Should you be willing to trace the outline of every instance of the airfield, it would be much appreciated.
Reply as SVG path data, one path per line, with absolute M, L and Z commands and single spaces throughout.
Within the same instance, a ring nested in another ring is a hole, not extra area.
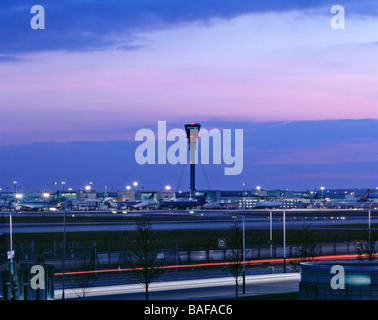
M 68 278 L 81 275 L 83 262 L 91 253 L 95 253 L 96 286 L 90 290 L 90 299 L 144 299 L 143 292 L 129 280 L 127 263 L 122 259 L 127 252 L 126 243 L 133 240 L 136 233 L 136 222 L 148 216 L 162 244 L 161 251 L 167 264 L 167 270 L 159 281 L 152 286 L 152 297 L 172 300 L 181 298 L 196 299 L 200 296 L 205 299 L 232 297 L 234 288 L 230 279 L 226 279 L 222 268 L 228 248 L 219 248 L 219 238 L 229 239 L 231 232 L 231 227 L 236 221 L 245 227 L 247 272 L 248 283 L 246 290 L 252 294 L 268 294 L 282 292 L 298 292 L 298 274 L 294 274 L 289 267 L 289 260 L 295 253 L 295 242 L 303 225 L 310 225 L 321 248 L 319 259 L 356 259 L 354 244 L 356 240 L 362 240 L 369 228 L 373 231 L 378 224 L 378 210 L 370 209 L 326 209 L 218 210 L 185 210 L 72 211 L 50 213 L 38 212 L 0 212 L 0 233 L 5 245 L 9 245 L 10 229 L 12 230 L 14 248 L 19 251 L 18 260 L 24 262 L 35 261 L 42 258 L 45 262 L 55 266 L 55 287 L 57 300 L 61 297 L 62 281 L 62 248 L 64 229 L 66 234 L 66 249 L 65 268 Z M 67 299 L 75 299 L 76 293 L 67 287 Z M 283 262 L 284 252 L 287 256 L 287 264 L 285 270 Z M 172 280 L 177 282 L 177 291 L 172 288 Z M 12 228 L 10 228 L 10 215 L 12 215 Z M 289 278 L 282 278 L 286 271 Z M 283 238 L 285 233 L 286 245 Z
M 126 231 L 135 230 L 135 222 L 142 217 L 148 217 L 151 221 L 155 230 L 194 230 L 226 229 L 230 228 L 230 224 L 236 221 L 241 223 L 244 219 L 246 229 L 252 229 L 269 230 L 272 219 L 272 229 L 282 229 L 283 219 L 285 215 L 285 228 L 290 229 L 300 229 L 303 224 L 310 224 L 314 228 L 324 228 L 341 227 L 353 224 L 365 225 L 367 227 L 369 220 L 369 209 L 303 209 L 241 210 L 208 210 L 197 209 L 193 210 L 124 210 L 102 211 L 75 211 L 51 213 L 47 212 L 0 212 L 0 233 L 9 233 L 9 222 L 7 218 L 11 213 L 13 218 L 13 233 L 29 233 L 62 232 L 63 217 L 66 216 L 67 221 L 66 232 L 115 231 Z M 378 223 L 378 209 L 370 209 L 370 223 Z

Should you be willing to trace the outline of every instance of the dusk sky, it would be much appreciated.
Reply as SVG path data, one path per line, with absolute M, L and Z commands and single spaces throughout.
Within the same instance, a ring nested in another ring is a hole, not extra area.
M 328 188 L 361 188 L 378 186 L 378 18 L 378 3 L 374 1 L 314 1 L 308 0 L 278 1 L 206 0 L 202 1 L 148 0 L 43 0 L 36 3 L 24 0 L 1 0 L 0 20 L 0 187 L 7 188 L 15 179 L 28 191 L 49 189 L 54 181 L 65 181 L 74 188 L 81 187 L 93 180 L 98 190 L 103 190 L 105 185 L 121 190 L 136 179 L 147 189 L 158 189 L 168 183 L 186 191 L 188 184 L 188 167 L 179 186 L 182 165 L 138 165 L 135 161 L 135 133 L 142 128 L 157 130 L 157 121 L 166 121 L 169 128 L 182 128 L 187 122 L 200 122 L 204 128 L 244 129 L 244 170 L 239 176 L 223 176 L 224 165 L 205 165 L 197 170 L 198 188 L 227 189 L 241 189 L 244 181 L 250 189 L 259 184 L 264 188 L 314 189 L 323 185 Z M 45 8 L 45 30 L 33 30 L 29 24 L 33 16 L 29 11 L 37 3 Z M 334 4 L 345 7 L 345 30 L 332 30 L 330 22 L 334 14 L 329 12 Z

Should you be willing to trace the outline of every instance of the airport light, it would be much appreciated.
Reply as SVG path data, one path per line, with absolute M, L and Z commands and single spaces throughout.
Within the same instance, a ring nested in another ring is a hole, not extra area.
M 173 193 L 173 199 L 176 199 L 176 192 L 174 191 L 174 187 L 173 189 L 170 185 L 166 185 L 165 188 L 166 192 L 168 192 L 172 191 Z
M 133 184 L 134 187 L 137 187 L 138 186 L 138 182 L 134 181 Z
M 91 186 L 90 185 L 86 185 L 85 188 L 86 191 L 89 192 L 91 191 Z
M 128 192 L 128 197 L 130 201 L 130 192 L 131 186 L 129 185 L 127 185 L 126 188 Z
M 20 199 L 22 199 L 23 195 L 19 193 L 16 193 L 15 196 L 15 198 L 19 200 Z
M 50 196 L 50 193 L 46 192 L 42 194 L 43 198 L 47 199 L 50 198 L 51 194 Z
M 323 187 L 320 188 L 322 192 L 322 200 L 324 197 L 324 193 L 325 187 L 321 186 Z

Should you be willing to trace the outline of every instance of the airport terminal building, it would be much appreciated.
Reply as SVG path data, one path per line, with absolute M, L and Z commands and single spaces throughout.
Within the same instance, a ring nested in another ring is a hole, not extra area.
M 5 208 L 7 203 L 18 201 L 20 203 L 34 203 L 51 201 L 72 210 L 88 209 L 93 210 L 103 210 L 108 208 L 115 207 L 117 203 L 132 201 L 145 201 L 150 198 L 157 204 L 163 201 L 167 201 L 173 198 L 180 199 L 188 199 L 206 195 L 207 203 L 203 206 L 207 209 L 231 209 L 246 210 L 255 208 L 256 204 L 267 203 L 274 201 L 278 202 L 280 207 L 291 208 L 303 208 L 326 199 L 352 199 L 357 197 L 358 192 L 341 190 L 313 191 L 300 192 L 287 190 L 263 190 L 260 188 L 249 190 L 230 191 L 222 190 L 196 190 L 193 194 L 189 191 L 179 191 L 175 192 L 171 190 L 158 191 L 154 190 L 133 190 L 109 192 L 97 192 L 95 189 L 85 189 L 62 191 L 57 191 L 53 193 L 43 193 L 27 192 L 23 193 L 5 192 L 0 192 L 0 204 Z

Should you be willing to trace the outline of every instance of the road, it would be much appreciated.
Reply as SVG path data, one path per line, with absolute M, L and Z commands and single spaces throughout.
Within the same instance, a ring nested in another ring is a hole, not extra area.
M 235 282 L 233 277 L 219 277 L 215 278 L 173 281 L 155 282 L 151 284 L 149 298 L 152 300 L 207 300 L 231 298 L 235 297 Z M 297 292 L 299 289 L 300 273 L 281 273 L 279 274 L 246 275 L 246 291 L 245 295 L 261 295 L 278 293 Z M 124 284 L 122 285 L 101 286 L 90 288 L 86 299 L 95 300 L 145 300 L 145 290 L 140 284 Z M 65 299 L 77 299 L 81 293 L 81 289 L 65 289 Z M 55 300 L 61 299 L 63 290 L 59 289 L 55 291 Z M 240 281 L 239 286 L 239 295 L 242 296 L 242 287 Z

